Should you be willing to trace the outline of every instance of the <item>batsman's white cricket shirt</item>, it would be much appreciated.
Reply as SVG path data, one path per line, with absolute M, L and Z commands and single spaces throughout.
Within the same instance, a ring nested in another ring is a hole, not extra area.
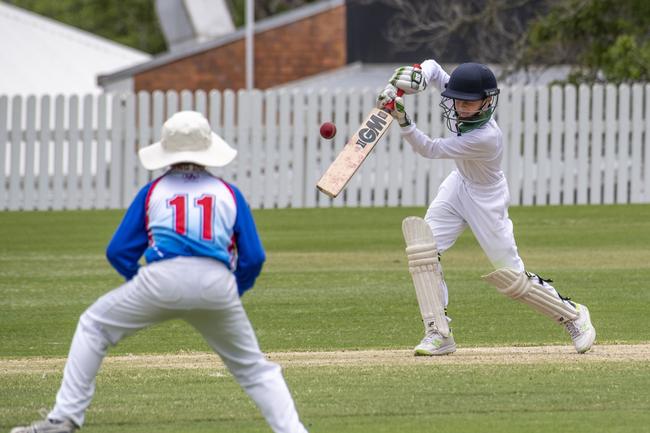
M 431 138 L 418 129 L 415 122 L 401 130 L 403 136 L 411 145 L 414 151 L 427 158 L 440 159 L 453 159 L 461 176 L 472 183 L 480 185 L 492 185 L 504 179 L 504 174 L 501 168 L 501 164 L 503 152 L 503 142 L 502 131 L 492 117 L 487 123 L 480 127 L 457 136 Z M 427 81 L 435 86 L 440 90 L 445 88 L 445 84 L 449 81 L 449 76 L 435 60 L 427 60 L 421 63 L 423 74 Z

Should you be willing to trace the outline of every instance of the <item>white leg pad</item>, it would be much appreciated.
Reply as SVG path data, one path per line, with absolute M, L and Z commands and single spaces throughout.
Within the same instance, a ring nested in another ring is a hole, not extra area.
M 406 245 L 406 251 L 409 269 L 413 281 L 420 310 L 426 329 L 434 328 L 446 338 L 450 334 L 448 322 L 444 310 L 444 299 L 442 275 L 439 262 L 438 253 L 433 235 L 427 223 L 420 217 L 408 217 L 403 220 L 402 229 Z
M 553 287 L 538 280 L 537 276 L 526 272 L 520 272 L 516 270 L 507 268 L 502 268 L 482 277 L 482 278 L 496 287 L 498 291 L 507 296 L 530 306 L 535 310 L 561 324 L 576 319 L 578 315 L 576 308 L 570 303 L 562 299 L 558 294 Z

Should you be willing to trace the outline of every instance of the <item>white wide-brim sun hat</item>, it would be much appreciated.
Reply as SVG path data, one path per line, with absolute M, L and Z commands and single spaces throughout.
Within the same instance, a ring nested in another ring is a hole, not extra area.
M 143 166 L 149 170 L 154 170 L 180 163 L 194 163 L 198 165 L 210 167 L 221 167 L 230 163 L 237 156 L 237 151 L 226 143 L 222 138 L 212 131 L 207 120 L 201 113 L 194 111 L 181 111 L 171 116 L 163 125 L 162 129 L 161 140 L 139 150 L 138 155 Z

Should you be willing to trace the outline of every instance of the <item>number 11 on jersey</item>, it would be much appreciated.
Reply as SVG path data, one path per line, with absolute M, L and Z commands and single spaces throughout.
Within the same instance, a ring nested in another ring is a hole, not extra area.
M 194 200 L 194 208 L 200 209 L 200 215 L 201 239 L 208 241 L 213 240 L 213 224 L 215 196 L 207 194 L 204 194 Z M 187 235 L 188 219 L 188 214 L 187 195 L 176 195 L 167 200 L 167 207 L 172 208 L 174 227 L 174 231 L 181 235 Z

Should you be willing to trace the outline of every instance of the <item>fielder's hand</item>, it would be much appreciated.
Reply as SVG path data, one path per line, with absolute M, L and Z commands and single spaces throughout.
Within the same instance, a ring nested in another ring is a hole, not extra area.
M 377 98 L 376 104 L 377 108 L 386 109 L 388 105 L 394 101 L 397 96 L 397 88 L 391 84 L 388 84 L 379 94 Z M 392 107 L 388 107 L 388 111 L 392 111 Z
M 392 85 L 399 89 L 403 90 L 405 94 L 413 94 L 418 93 L 426 89 L 427 83 L 421 69 L 418 64 L 417 66 L 406 66 L 396 69 L 393 75 L 389 81 Z

